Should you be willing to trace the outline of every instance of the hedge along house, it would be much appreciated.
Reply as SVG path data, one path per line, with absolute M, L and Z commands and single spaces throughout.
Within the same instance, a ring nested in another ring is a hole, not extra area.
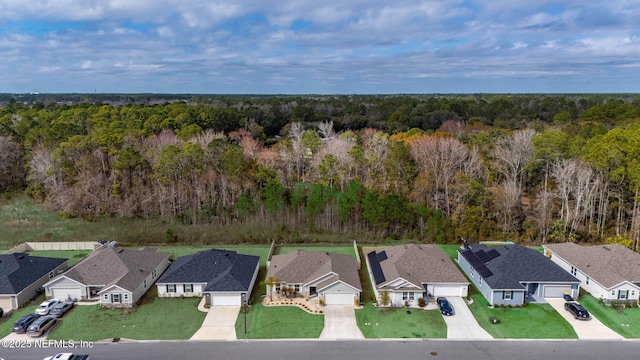
M 601 299 L 607 304 L 614 301 L 619 302 L 637 302 L 640 296 L 640 254 L 618 244 L 583 246 L 572 243 L 545 244 L 545 255 L 567 272 L 576 277 L 580 282 L 580 286 L 597 299 Z
M 562 298 L 565 292 L 573 296 L 578 296 L 579 281 L 574 277 L 555 264 L 538 251 L 516 244 L 491 247 L 479 244 L 470 244 L 458 251 L 458 263 L 467 276 L 476 286 L 491 305 L 506 305 L 519 306 L 525 302 L 544 302 L 543 298 Z
M 91 253 L 66 272 L 49 281 L 44 287 L 48 298 L 88 300 L 98 300 L 102 307 L 118 307 L 131 308 L 153 284 L 169 265 L 169 254 L 158 252 L 156 248 L 126 249 L 117 247 L 115 241 L 102 246 Z
M 169 268 L 156 283 L 159 297 L 199 297 L 204 296 L 207 304 L 214 306 L 225 306 L 242 305 L 243 296 L 247 301 L 251 294 L 259 269 L 259 256 L 238 254 L 234 251 L 226 250 L 210 249 L 180 257 L 174 261 Z
M 362 288 L 359 276 L 359 265 L 353 256 L 329 252 L 296 250 L 280 255 L 274 255 L 269 263 L 266 278 L 274 277 L 276 281 L 273 287 L 267 285 L 267 296 L 276 295 L 282 295 L 285 288 L 292 289 L 297 296 L 303 296 L 309 299 L 321 299 L 325 305 L 354 305 L 359 303 Z
M 6 312 L 19 308 L 38 294 L 44 284 L 52 278 L 68 268 L 68 263 L 67 259 L 44 257 L 32 256 L 22 253 L 16 253 L 12 254 L 0 254 L 0 307 Z
M 367 266 L 377 301 L 383 306 L 381 293 L 387 292 L 389 296 L 389 306 L 417 306 L 421 297 L 426 301 L 430 299 L 442 296 L 467 296 L 469 282 L 460 271 L 446 253 L 436 245 L 422 245 L 409 244 L 405 245 L 378 247 L 364 247 L 363 251 L 366 256 Z

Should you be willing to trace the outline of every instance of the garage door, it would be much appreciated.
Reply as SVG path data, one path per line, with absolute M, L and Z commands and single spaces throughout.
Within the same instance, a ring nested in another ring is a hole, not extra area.
M 463 291 L 464 287 L 459 285 L 434 285 L 433 290 L 433 296 L 435 297 L 446 296 L 464 296 L 467 294 L 463 294 Z
M 53 298 L 65 301 L 66 300 L 70 297 L 73 299 L 81 299 L 81 289 L 79 288 L 52 288 L 52 298 Z
M 353 293 L 324 293 L 325 305 L 354 305 L 355 297 Z
M 12 309 L 12 297 L 10 296 L 0 296 L 0 308 L 2 308 L 3 309 L 5 313 Z
M 229 295 L 219 294 L 213 295 L 212 293 L 211 298 L 211 304 L 214 306 L 222 306 L 241 305 L 241 300 L 239 295 Z
M 571 293 L 571 286 L 569 285 L 560 286 L 556 285 L 544 285 L 544 297 L 547 298 L 559 298 L 563 297 L 563 292 L 567 292 Z

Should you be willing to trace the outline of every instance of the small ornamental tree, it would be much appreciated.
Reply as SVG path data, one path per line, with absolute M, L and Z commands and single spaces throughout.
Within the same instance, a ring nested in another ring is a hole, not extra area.
M 386 307 L 387 305 L 388 307 L 391 302 L 390 295 L 388 291 L 382 291 L 380 294 L 380 301 L 381 305 Z

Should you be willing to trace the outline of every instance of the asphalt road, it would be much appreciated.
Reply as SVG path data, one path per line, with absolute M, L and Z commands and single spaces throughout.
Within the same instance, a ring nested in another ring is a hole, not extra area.
M 225 341 L 221 342 L 185 341 L 97 344 L 87 349 L 76 349 L 77 353 L 90 354 L 90 360 L 109 360 L 148 359 L 173 360 L 210 359 L 221 360 L 256 359 L 265 360 L 336 359 L 357 360 L 392 359 L 400 357 L 404 359 L 494 359 L 560 359 L 564 360 L 581 359 L 634 359 L 638 357 L 639 341 L 496 341 L 398 340 L 369 340 L 365 341 Z M 69 350 L 54 348 L 32 348 L 25 349 L 0 349 L 0 356 L 6 360 L 35 360 Z

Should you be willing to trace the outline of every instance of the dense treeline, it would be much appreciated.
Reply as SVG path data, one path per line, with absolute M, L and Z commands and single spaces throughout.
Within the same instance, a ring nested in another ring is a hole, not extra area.
M 25 95 L 0 98 L 0 191 L 21 190 L 67 216 L 95 219 L 101 216 L 160 218 L 187 224 L 229 224 L 262 222 L 307 232 L 366 234 L 376 233 L 381 238 L 410 237 L 427 241 L 452 242 L 460 236 L 479 240 L 508 238 L 523 241 L 600 241 L 608 238 L 635 247 L 640 230 L 640 210 L 637 203 L 640 187 L 640 95 L 570 95 L 366 96 L 229 96 L 83 95 Z

